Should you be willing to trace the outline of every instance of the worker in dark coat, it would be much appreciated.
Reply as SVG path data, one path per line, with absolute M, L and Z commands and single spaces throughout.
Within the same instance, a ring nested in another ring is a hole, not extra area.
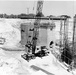
M 50 48 L 54 48 L 53 47 L 54 42 L 52 40 L 49 45 Z

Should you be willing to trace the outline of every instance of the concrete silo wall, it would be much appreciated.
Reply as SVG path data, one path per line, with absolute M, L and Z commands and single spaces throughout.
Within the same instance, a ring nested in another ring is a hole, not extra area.
M 47 46 L 47 28 L 39 28 L 39 36 L 38 41 L 38 45 Z

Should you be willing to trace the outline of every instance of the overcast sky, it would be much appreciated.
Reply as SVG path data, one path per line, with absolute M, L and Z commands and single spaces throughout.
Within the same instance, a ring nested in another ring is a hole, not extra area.
M 70 16 L 74 16 L 76 13 L 76 1 L 44 1 L 43 7 L 43 11 L 42 11 L 45 16 L 50 15 L 56 15 L 57 16 L 65 14 Z M 35 13 L 36 12 L 36 8 L 37 2 L 35 1 L 0 1 L 0 13 L 13 14 L 27 13 L 29 10 L 29 13 Z M 35 6 L 34 10 L 35 9 L 33 12 L 33 6 L 34 8 Z

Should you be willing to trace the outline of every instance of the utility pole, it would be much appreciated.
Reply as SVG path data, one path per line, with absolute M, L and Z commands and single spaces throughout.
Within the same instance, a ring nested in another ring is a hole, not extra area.
M 27 14 L 29 14 L 29 7 L 27 7 Z

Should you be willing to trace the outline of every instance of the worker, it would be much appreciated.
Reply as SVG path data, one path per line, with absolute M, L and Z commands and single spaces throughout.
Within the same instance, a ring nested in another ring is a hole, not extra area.
M 53 48 L 53 46 L 54 42 L 52 41 L 51 40 L 49 47 L 52 48 Z
M 32 45 L 30 41 L 27 41 L 27 44 L 25 45 L 28 49 L 28 52 L 32 51 L 31 50 Z

